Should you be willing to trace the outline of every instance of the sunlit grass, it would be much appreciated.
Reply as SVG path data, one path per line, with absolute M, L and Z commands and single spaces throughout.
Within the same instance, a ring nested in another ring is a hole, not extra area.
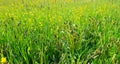
M 0 56 L 1 62 L 2 64 L 6 63 L 11 64 L 90 64 L 119 64 L 120 62 L 120 14 L 119 16 L 120 12 L 119 13 L 120 7 L 119 0 L 67 0 L 0 0 Z

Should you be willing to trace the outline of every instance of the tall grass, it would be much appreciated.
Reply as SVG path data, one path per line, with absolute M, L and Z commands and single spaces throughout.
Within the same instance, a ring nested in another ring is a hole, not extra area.
M 3 63 L 2 61 L 4 59 L 1 59 L 1 64 L 2 63 L 13 64 L 119 64 L 120 62 L 120 11 L 119 13 L 120 7 L 119 0 L 67 0 L 0 0 L 0 58 L 6 58 L 6 61 Z

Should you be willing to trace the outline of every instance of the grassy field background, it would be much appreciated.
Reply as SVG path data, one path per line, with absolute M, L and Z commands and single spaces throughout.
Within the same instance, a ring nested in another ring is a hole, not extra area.
M 0 52 L 1 64 L 120 64 L 120 0 L 0 0 Z

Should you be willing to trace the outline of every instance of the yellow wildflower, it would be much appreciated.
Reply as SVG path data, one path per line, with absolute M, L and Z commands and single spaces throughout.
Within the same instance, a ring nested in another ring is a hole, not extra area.
M 6 57 L 2 57 L 1 59 L 1 63 L 4 64 L 7 62 Z

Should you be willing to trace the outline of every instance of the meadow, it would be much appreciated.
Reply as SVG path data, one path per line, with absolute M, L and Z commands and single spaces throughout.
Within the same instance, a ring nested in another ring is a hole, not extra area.
M 120 64 L 120 0 L 0 0 L 0 63 L 3 64 Z

